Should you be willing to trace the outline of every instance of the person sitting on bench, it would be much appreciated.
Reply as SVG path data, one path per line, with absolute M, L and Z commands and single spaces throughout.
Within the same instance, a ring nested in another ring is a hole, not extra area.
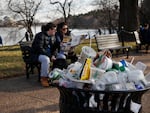
M 47 23 L 47 24 L 42 26 L 41 29 L 42 31 L 36 34 L 32 44 L 32 48 L 33 54 L 36 54 L 38 56 L 37 59 L 41 64 L 41 75 L 40 73 L 41 79 L 40 78 L 41 85 L 46 87 L 49 86 L 48 80 L 48 76 L 50 64 L 50 62 L 56 60 L 55 55 L 57 51 L 60 47 L 59 48 L 60 44 L 60 41 L 55 38 L 56 29 L 56 25 L 52 23 Z
M 66 42 L 64 41 L 65 39 L 64 40 L 65 36 L 69 36 L 70 35 L 69 31 L 70 32 L 68 28 L 68 26 L 66 22 L 61 22 L 57 24 L 57 30 L 56 35 L 55 33 L 56 38 L 60 39 L 61 43 L 62 44 Z M 71 63 L 73 63 L 77 61 L 78 59 L 78 58 L 75 52 L 74 53 L 74 49 L 75 48 L 71 47 L 66 56 L 67 56 L 67 58 L 71 60 Z M 61 47 L 60 50 L 61 52 Z

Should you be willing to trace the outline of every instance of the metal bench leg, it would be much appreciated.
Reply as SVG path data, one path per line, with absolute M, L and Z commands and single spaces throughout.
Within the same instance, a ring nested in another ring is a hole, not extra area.
M 37 64 L 38 74 L 38 81 L 40 82 L 41 77 L 40 74 L 41 70 L 40 72 L 41 68 L 41 64 Z
M 148 43 L 146 46 L 146 53 L 148 53 L 149 45 Z
M 26 63 L 26 78 L 29 79 L 29 74 L 30 64 Z
M 136 45 L 136 53 L 139 53 L 139 49 L 140 47 L 139 46 L 141 45 Z
M 127 60 L 129 57 L 129 48 L 126 48 L 127 56 Z

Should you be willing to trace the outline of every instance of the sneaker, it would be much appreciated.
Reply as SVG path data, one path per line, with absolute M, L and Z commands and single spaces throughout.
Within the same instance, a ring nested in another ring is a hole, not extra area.
M 40 81 L 42 86 L 44 87 L 48 87 L 49 86 L 48 79 L 47 77 L 41 77 Z

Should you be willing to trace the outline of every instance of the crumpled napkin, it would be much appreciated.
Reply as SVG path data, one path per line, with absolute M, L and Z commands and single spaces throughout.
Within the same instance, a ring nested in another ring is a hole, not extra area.
M 141 104 L 136 103 L 132 101 L 131 100 L 130 106 L 130 110 L 135 113 L 139 113 L 140 107 L 141 109 Z

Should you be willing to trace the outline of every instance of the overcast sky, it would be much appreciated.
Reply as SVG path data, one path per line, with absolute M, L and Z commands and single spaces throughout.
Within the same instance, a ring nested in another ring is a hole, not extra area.
M 53 20 L 63 15 L 59 14 L 61 13 L 55 12 L 57 11 L 53 9 L 57 7 L 55 7 L 51 5 L 50 4 L 48 0 L 44 0 L 42 6 L 41 11 L 40 9 L 37 15 L 36 14 L 36 19 L 39 19 L 41 21 L 46 21 Z M 91 5 L 91 1 L 93 0 L 74 0 L 72 4 L 72 8 L 73 7 L 71 11 L 71 14 L 74 15 L 83 13 L 87 13 L 89 11 L 94 10 L 93 6 Z M 61 1 L 65 1 L 63 0 L 58 0 Z
M 37 14 L 36 13 L 35 19 L 37 19 L 43 22 L 47 21 L 56 20 L 54 19 L 61 17 L 59 16 L 63 16 L 60 13 L 56 12 L 57 11 L 53 9 L 57 7 L 55 7 L 52 5 L 50 5 L 49 0 L 43 0 L 43 3 L 42 1 L 41 7 Z M 91 4 L 92 0 L 74 0 L 72 4 L 72 8 L 71 13 L 73 15 L 84 13 L 86 13 L 92 10 L 94 10 L 93 6 Z M 5 15 L 6 17 L 6 15 L 10 17 L 10 12 L 9 14 L 6 8 L 7 7 L 6 4 L 6 0 L 0 0 L 0 7 L 1 7 L 0 14 L 1 20 Z M 58 0 L 61 1 L 65 1 L 63 0 Z M 2 11 L 3 13 L 2 15 L 1 13 Z

